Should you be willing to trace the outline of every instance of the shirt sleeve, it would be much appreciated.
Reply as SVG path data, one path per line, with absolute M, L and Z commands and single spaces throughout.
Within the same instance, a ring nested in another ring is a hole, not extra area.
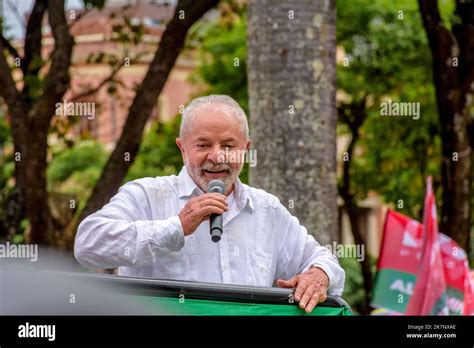
M 179 216 L 173 216 L 163 220 L 151 220 L 150 204 L 144 187 L 136 182 L 131 182 L 124 185 L 108 204 L 100 210 L 84 219 L 79 226 L 75 241 L 74 254 L 79 263 L 87 267 L 100 268 L 113 268 L 123 266 L 127 267 L 144 265 L 154 262 L 162 256 L 181 249 L 185 242 L 183 230 Z
M 307 233 L 307 229 L 299 223 L 299 220 L 288 212 L 285 207 L 280 206 L 281 217 L 279 229 L 282 234 L 280 241 L 279 251 L 276 275 L 278 279 L 289 279 L 298 274 L 305 272 L 313 265 L 320 268 L 325 271 L 329 279 L 328 294 L 333 295 L 341 296 L 344 288 L 345 272 L 339 264 L 337 257 L 330 252 L 328 248 L 320 245 L 312 236 Z

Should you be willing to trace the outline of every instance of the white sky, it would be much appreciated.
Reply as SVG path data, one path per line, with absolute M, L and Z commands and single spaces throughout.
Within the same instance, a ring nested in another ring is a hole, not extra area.
M 4 21 L 4 36 L 8 38 L 13 38 L 18 39 L 24 37 L 25 29 L 24 23 L 20 22 L 24 20 L 25 16 L 31 9 L 34 2 L 33 0 L 0 0 L 0 11 L 3 15 Z M 82 0 L 66 0 L 66 9 L 75 8 L 82 8 L 83 4 Z M 12 7 L 16 7 L 21 17 L 21 21 L 12 9 Z

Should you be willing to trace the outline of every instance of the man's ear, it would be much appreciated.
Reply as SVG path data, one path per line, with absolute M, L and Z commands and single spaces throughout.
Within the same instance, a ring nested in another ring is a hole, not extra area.
M 251 145 L 251 140 L 248 140 L 245 147 L 245 150 L 249 150 Z
M 176 138 L 176 143 L 181 152 L 183 160 L 183 162 L 185 162 L 186 154 L 183 141 L 181 138 Z

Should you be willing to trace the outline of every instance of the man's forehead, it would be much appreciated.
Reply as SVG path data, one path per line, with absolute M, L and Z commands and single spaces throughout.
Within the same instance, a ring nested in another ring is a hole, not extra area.
M 228 142 L 235 141 L 239 140 L 237 138 L 231 135 L 229 136 L 225 134 L 223 135 L 219 133 L 218 134 L 212 133 L 210 134 L 198 134 L 195 139 L 197 141 L 211 141 L 216 139 L 217 137 L 220 141 L 224 142 Z
M 238 132 L 240 132 L 239 123 L 235 116 L 230 114 L 225 110 L 211 109 L 210 108 L 206 109 L 197 111 L 195 116 L 192 122 L 192 126 L 193 132 L 204 132 L 208 131 L 212 132 L 218 129 L 222 133 L 226 133 L 228 134 Z
M 225 105 L 219 105 L 221 104 L 214 105 L 210 105 L 206 104 L 201 106 L 195 110 L 195 114 L 194 121 L 200 121 L 204 122 L 209 121 L 221 121 L 225 122 L 234 121 L 235 117 Z

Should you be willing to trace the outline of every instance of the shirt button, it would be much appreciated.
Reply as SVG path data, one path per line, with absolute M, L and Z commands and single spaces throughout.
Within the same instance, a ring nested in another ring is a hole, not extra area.
M 262 267 L 261 265 L 260 270 L 261 273 L 265 273 L 266 271 L 266 269 L 263 265 Z
M 226 272 L 228 268 L 225 264 L 223 267 L 224 272 L 225 270 Z

